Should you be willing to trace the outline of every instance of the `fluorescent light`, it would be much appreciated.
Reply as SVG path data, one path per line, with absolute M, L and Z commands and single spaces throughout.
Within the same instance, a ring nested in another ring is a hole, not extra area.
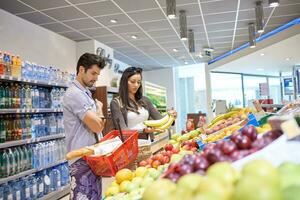
M 256 40 L 255 31 L 255 27 L 254 23 L 249 23 L 248 27 L 249 35 L 249 44 L 250 48 L 255 48 L 256 46 Z
M 119 22 L 115 19 L 111 19 L 110 22 L 112 23 L 116 23 Z
M 194 33 L 193 30 L 189 30 L 188 37 L 188 45 L 189 51 L 190 53 L 194 53 L 195 51 L 194 37 Z
M 280 5 L 279 0 L 269 0 L 269 6 L 272 7 L 276 7 Z
M 175 52 L 178 52 L 178 49 L 177 48 L 173 48 L 174 53 Z
M 189 63 L 187 61 L 183 61 L 185 62 L 183 63 L 187 65 Z
M 176 16 L 176 0 L 166 0 L 166 7 L 167 15 L 169 19 L 174 19 Z
M 266 54 L 262 53 L 261 52 L 260 56 L 264 56 Z
M 179 18 L 180 32 L 180 36 L 181 40 L 187 40 L 187 27 L 186 12 L 184 10 L 180 10 L 179 13 Z
M 187 39 L 188 38 L 184 37 L 180 39 L 183 41 L 186 41 Z
M 258 68 L 255 70 L 260 71 L 264 71 L 264 69 L 262 68 Z
M 287 57 L 289 58 L 286 58 L 286 61 L 290 61 L 291 58 Z
M 263 33 L 264 31 L 264 15 L 262 1 L 260 1 L 260 0 L 256 2 L 255 12 L 256 16 L 256 28 L 258 33 Z
M 136 35 L 132 35 L 131 38 L 133 39 L 137 39 L 139 37 Z

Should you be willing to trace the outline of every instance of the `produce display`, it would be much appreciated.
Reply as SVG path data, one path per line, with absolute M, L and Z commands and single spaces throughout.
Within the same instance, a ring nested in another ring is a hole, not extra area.
M 248 115 L 253 111 L 248 108 L 239 109 L 233 108 L 230 112 L 220 115 L 213 119 L 209 125 L 203 128 L 194 130 L 182 135 L 178 134 L 173 134 L 168 144 L 164 146 L 163 150 L 145 160 L 141 161 L 138 165 L 139 166 L 134 172 L 127 169 L 120 170 L 116 175 L 116 179 L 111 185 L 106 192 L 106 199 L 123 200 L 155 200 L 159 199 L 170 200 L 177 200 L 181 199 L 194 200 L 299 200 L 300 192 L 300 165 L 292 163 L 285 163 L 276 168 L 266 160 L 255 160 L 248 163 L 239 172 L 230 164 L 251 155 L 267 146 L 283 134 L 280 128 L 281 120 L 276 119 L 270 120 L 270 124 L 265 120 L 261 126 L 256 125 L 248 125 L 254 115 Z M 170 127 L 174 120 L 168 114 L 159 120 L 150 120 L 143 122 L 147 126 L 162 130 Z
M 144 191 L 142 199 L 145 200 L 156 200 L 160 199 L 169 200 L 240 200 L 299 200 L 300 192 L 300 165 L 293 163 L 284 163 L 277 168 L 273 167 L 268 161 L 262 160 L 255 160 L 246 164 L 241 171 L 237 171 L 230 163 L 224 162 L 217 163 L 208 168 L 206 175 L 203 176 L 198 174 L 192 173 L 183 176 L 175 183 L 167 179 L 161 179 L 153 183 Z

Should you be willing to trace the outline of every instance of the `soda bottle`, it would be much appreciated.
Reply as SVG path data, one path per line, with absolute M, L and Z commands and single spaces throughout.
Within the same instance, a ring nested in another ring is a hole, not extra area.
M 16 83 L 14 89 L 15 103 L 15 108 L 20 108 L 21 106 L 20 91 L 20 85 Z
M 24 162 L 23 171 L 30 169 L 31 160 L 29 160 L 29 156 L 28 151 L 26 145 L 24 145 L 20 147 L 22 150 L 24 158 L 24 159 L 23 163 Z
M 10 115 L 6 115 L 5 118 L 6 135 L 6 141 L 11 141 L 12 139 L 12 130 L 13 132 L 12 127 L 12 121 Z
M 16 168 L 16 164 L 14 155 L 11 148 L 9 148 L 8 151 L 9 165 L 10 169 L 9 172 L 10 172 L 9 176 L 13 175 L 17 172 L 15 170 Z
M 16 123 L 15 126 L 16 130 L 15 128 L 16 132 L 16 140 L 21 140 L 22 138 L 22 131 L 21 120 L 20 115 L 16 115 L 16 120 L 15 118 Z
M 16 97 L 15 88 L 13 83 L 10 84 L 10 85 L 11 99 L 10 97 L 11 101 L 11 107 L 9 108 L 16 108 Z
M 3 115 L 0 115 L 0 143 L 2 143 L 6 142 L 6 132 L 5 121 Z
M 24 171 L 26 166 L 25 167 L 26 163 L 25 156 L 23 149 L 19 146 L 17 147 L 16 147 L 20 155 L 20 164 L 19 168 L 20 172 Z
M 26 129 L 27 137 L 25 137 L 29 139 L 32 138 L 31 122 L 31 120 L 30 115 L 27 114 L 26 116 L 26 120 L 25 125 L 26 123 Z
M 3 55 L 1 51 L 0 52 L 0 75 L 4 75 L 5 69 L 4 68 L 4 64 Z
M 32 100 L 31 89 L 29 85 L 26 85 L 26 90 L 25 94 L 26 102 L 26 108 L 30 108 L 28 109 L 32 108 Z
M 19 97 L 20 95 L 20 108 L 24 108 L 22 109 L 26 108 L 26 90 L 23 84 L 22 84 L 20 88 Z
M 22 61 L 19 55 L 17 55 L 16 60 L 17 74 L 16 72 L 17 77 L 21 77 Z
M 4 90 L 5 96 L 5 108 L 11 108 L 11 96 L 12 96 L 10 88 L 8 83 L 6 83 L 5 86 Z
M 0 178 L 4 178 L 8 176 L 9 172 L 8 165 L 9 164 L 8 160 L 8 156 L 6 152 L 6 150 L 0 150 Z
M 11 58 L 11 74 L 13 77 L 17 77 L 17 60 L 16 56 L 12 55 Z
M 8 123 L 10 123 L 12 128 L 11 129 L 11 140 L 13 141 L 17 140 L 17 135 L 18 131 L 17 133 L 16 121 L 17 121 L 13 115 L 10 116 L 11 121 Z
M 3 82 L 0 82 L 0 109 L 6 108 L 5 107 L 5 91 Z

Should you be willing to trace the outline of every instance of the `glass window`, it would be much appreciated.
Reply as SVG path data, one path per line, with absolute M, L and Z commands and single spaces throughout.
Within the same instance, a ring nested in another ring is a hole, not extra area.
M 241 79 L 241 75 L 237 74 L 216 73 L 211 73 L 212 98 L 214 100 L 226 100 L 227 106 L 229 103 L 237 107 L 241 107 L 243 106 L 242 85 Z
M 266 77 L 250 76 L 243 76 L 244 78 L 244 91 L 245 103 L 246 107 L 248 105 L 248 101 L 251 100 L 255 99 L 268 98 L 266 97 L 261 97 L 259 91 L 259 84 L 262 83 L 267 83 L 267 79 Z
M 270 98 L 273 99 L 274 104 L 280 104 L 281 102 L 281 94 L 280 79 L 279 77 L 277 78 L 270 77 L 268 78 L 269 84 Z

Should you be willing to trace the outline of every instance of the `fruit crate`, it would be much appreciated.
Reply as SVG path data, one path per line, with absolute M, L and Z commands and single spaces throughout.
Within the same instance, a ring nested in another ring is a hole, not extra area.
M 138 132 L 133 130 L 124 131 L 126 130 L 122 131 L 125 140 L 121 146 L 116 149 L 110 154 L 106 155 L 93 156 L 85 156 L 83 157 L 91 168 L 92 171 L 98 176 L 115 176 L 116 172 L 125 167 L 137 158 L 138 152 Z M 103 137 L 99 142 L 102 142 L 113 138 L 121 136 L 118 130 L 114 130 Z

